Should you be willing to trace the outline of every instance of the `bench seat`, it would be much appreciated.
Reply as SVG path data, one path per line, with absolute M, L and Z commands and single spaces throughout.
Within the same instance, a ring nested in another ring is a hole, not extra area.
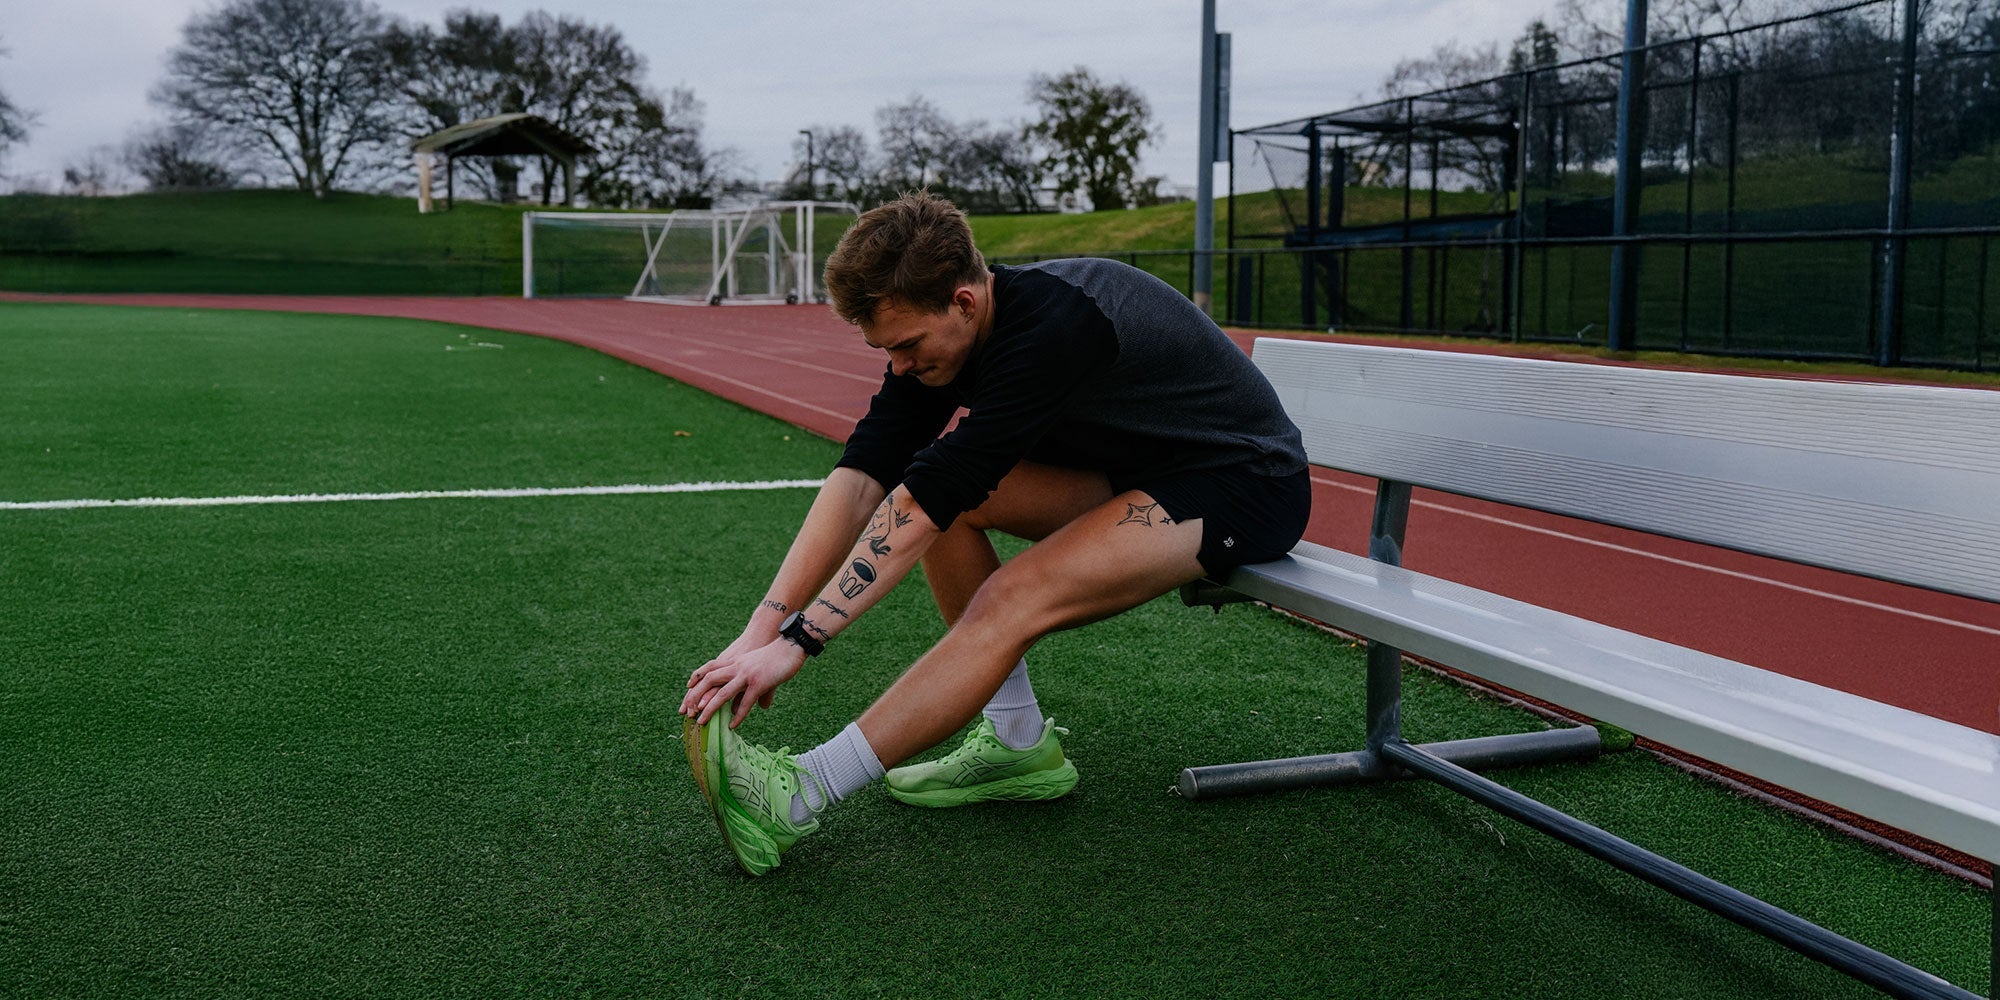
M 1970 997 L 1970 993 L 1554 809 L 1477 773 L 1494 768 L 1595 757 L 1598 731 L 1584 726 L 1416 745 L 1401 736 L 1401 656 L 1416 655 L 1977 857 L 2000 861 L 2000 736 L 1402 568 L 1412 490 L 1426 488 L 1988 601 L 2000 600 L 2000 393 L 1933 387 L 1764 378 L 1263 337 L 1252 353 L 1301 435 L 1309 463 L 1377 480 L 1366 556 L 1303 542 L 1289 556 L 1182 589 L 1191 605 L 1257 599 L 1368 639 L 1366 748 L 1309 757 L 1185 768 L 1176 788 L 1189 799 L 1405 777 L 1427 778 L 1898 997 Z M 1884 670 L 1908 664 L 1890 651 Z
M 1306 541 L 1284 559 L 1240 568 L 1224 582 L 1230 589 L 1455 668 L 1865 816 L 1894 816 L 1907 831 L 1983 858 L 1999 855 L 2000 808 L 1995 808 L 1996 744 L 1990 734 L 1826 687 L 1589 621 Z

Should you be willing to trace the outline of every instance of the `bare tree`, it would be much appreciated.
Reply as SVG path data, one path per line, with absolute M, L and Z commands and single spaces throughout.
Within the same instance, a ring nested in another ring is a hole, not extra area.
M 1722 33 L 1805 9 L 1805 0 L 1664 0 L 1648 7 L 1648 41 L 1661 42 Z M 1559 0 L 1552 20 L 1556 35 L 1561 39 L 1564 60 L 1600 56 L 1623 51 L 1627 0 Z M 1740 59 L 1744 55 L 1736 40 L 1721 41 L 1719 51 Z
M 34 116 L 10 101 L 4 92 L 0 92 L 0 158 L 4 156 L 12 145 L 25 141 L 29 127 L 34 122 Z M 5 55 L 7 50 L 0 46 L 0 55 Z
M 849 125 L 834 126 L 815 124 L 806 129 L 814 136 L 810 150 L 804 136 L 795 137 L 791 144 L 794 163 L 783 184 L 790 197 L 818 197 L 822 192 L 831 198 L 861 204 L 869 201 L 878 194 L 876 180 L 878 172 L 866 138 L 859 128 Z M 808 179 L 808 156 L 809 152 L 812 178 Z
M 1505 67 L 1498 45 L 1463 48 L 1452 42 L 1435 47 L 1429 56 L 1398 61 L 1382 84 L 1383 93 L 1395 103 L 1379 105 L 1385 120 L 1399 119 L 1415 111 L 1417 131 L 1383 131 L 1362 161 L 1435 172 L 1444 184 L 1470 182 L 1500 200 L 1508 187 L 1510 148 L 1500 137 L 1453 128 L 1457 125 L 1510 123 L 1517 117 L 1518 90 L 1511 80 L 1501 76 Z M 1387 170 L 1378 175 L 1384 184 L 1392 178 Z M 1420 98 L 1407 107 L 1396 99 Z M 1411 184 L 1414 178 L 1400 177 L 1401 183 Z
M 966 127 L 950 170 L 963 186 L 961 193 L 973 210 L 984 212 L 1031 212 L 1037 209 L 1037 190 L 1044 172 L 1027 138 L 1025 126 L 1004 125 L 988 129 L 978 122 Z
M 719 196 L 748 188 L 751 184 L 737 152 L 730 148 L 710 148 L 703 143 L 705 107 L 687 87 L 676 87 L 663 98 L 649 101 L 631 123 L 618 167 L 600 172 L 594 196 L 603 203 L 664 208 L 709 208 Z
M 889 186 L 902 189 L 914 189 L 941 185 L 942 173 L 960 141 L 958 127 L 921 95 L 913 94 L 905 103 L 885 105 L 876 111 L 883 180 Z
M 224 190 L 235 185 L 238 174 L 226 147 L 202 125 L 187 123 L 171 123 L 143 128 L 127 139 L 123 151 L 124 165 L 144 181 L 150 191 Z
M 1398 61 L 1383 82 L 1382 91 L 1387 98 L 1405 97 L 1469 85 L 1499 75 L 1504 69 L 1498 46 L 1494 44 L 1463 49 L 1454 41 L 1435 47 L 1429 56 Z
M 520 110 L 519 86 L 513 79 L 518 69 L 515 39 L 498 15 L 466 10 L 448 11 L 441 30 L 425 25 L 391 25 L 382 37 L 385 54 L 393 68 L 406 115 L 403 125 L 412 139 L 470 120 Z
M 398 82 L 401 131 L 410 139 L 481 117 L 520 112 L 535 114 L 587 141 L 595 150 L 579 163 L 578 191 L 597 205 L 686 205 L 705 203 L 740 180 L 743 171 L 733 150 L 711 150 L 702 145 L 702 105 L 684 85 L 663 93 L 644 84 L 646 62 L 615 27 L 533 10 L 509 27 L 496 15 L 460 10 L 448 14 L 442 27 L 392 28 L 384 42 Z M 478 161 L 473 175 L 495 195 L 512 186 L 520 166 L 511 157 Z M 543 202 L 551 201 L 559 185 L 559 164 L 550 157 L 532 157 Z
M 129 176 L 125 171 L 116 150 L 108 146 L 98 146 L 67 162 L 63 170 L 62 192 L 84 197 L 99 197 L 121 193 L 129 183 Z
M 1033 211 L 1041 169 L 1020 125 L 990 127 L 982 121 L 955 122 L 923 96 L 914 94 L 906 101 L 886 105 L 876 111 L 881 154 L 871 156 L 865 136 L 855 127 L 814 125 L 813 169 L 835 196 L 860 204 L 890 199 L 903 191 L 923 188 L 950 199 L 969 212 L 987 213 Z M 806 191 L 806 144 L 803 138 L 792 141 L 795 163 L 784 189 L 795 194 Z
M 1122 83 L 1106 85 L 1086 68 L 1080 66 L 1057 77 L 1037 74 L 1030 77 L 1028 98 L 1040 111 L 1040 118 L 1026 128 L 1026 134 L 1046 149 L 1041 165 L 1054 177 L 1060 193 L 1084 192 L 1097 210 L 1124 208 L 1132 198 L 1140 147 L 1158 138 L 1158 127 L 1142 94 Z
M 168 75 L 152 96 L 184 122 L 206 124 L 246 141 L 283 164 L 298 188 L 322 198 L 336 187 L 358 150 L 386 139 L 392 84 L 379 40 L 388 22 L 380 10 L 364 0 L 234 0 L 193 16 L 184 28 L 182 42 L 168 57 Z
M 516 60 L 508 99 L 515 109 L 534 113 L 591 143 L 597 151 L 580 165 L 580 189 L 595 204 L 624 204 L 630 196 L 635 156 L 646 142 L 645 132 L 666 120 L 659 96 L 648 92 L 641 82 L 647 65 L 615 26 L 591 24 L 576 18 L 532 10 L 511 29 Z M 544 197 L 551 190 L 555 163 L 541 159 Z
M 415 140 L 460 123 L 519 110 L 520 88 L 513 80 L 517 70 L 514 37 L 497 15 L 467 10 L 448 11 L 441 30 L 425 25 L 392 24 L 383 36 L 383 46 L 399 92 L 395 115 L 397 130 L 405 139 Z M 500 193 L 491 158 L 474 157 L 458 167 L 488 198 L 498 198 Z

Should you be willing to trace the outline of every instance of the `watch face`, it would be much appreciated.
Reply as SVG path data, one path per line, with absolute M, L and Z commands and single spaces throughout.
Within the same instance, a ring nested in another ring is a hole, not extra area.
M 802 613 L 796 612 L 786 618 L 781 625 L 779 634 L 780 638 L 790 641 L 799 646 L 809 656 L 817 655 L 823 644 L 809 633 L 802 623 Z

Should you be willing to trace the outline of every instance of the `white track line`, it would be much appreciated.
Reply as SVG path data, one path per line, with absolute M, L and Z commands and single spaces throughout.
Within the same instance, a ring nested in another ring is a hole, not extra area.
M 880 374 L 860 374 L 851 370 L 835 368 L 786 356 L 766 350 L 750 350 L 735 344 L 710 340 L 677 332 L 668 339 L 675 344 L 688 344 L 708 349 L 739 354 L 756 360 L 780 363 L 836 377 L 858 381 L 871 386 L 879 385 L 882 380 Z M 878 358 L 885 366 L 887 360 Z M 807 348 L 815 345 L 801 344 Z
M 0 510 L 65 510 L 118 507 L 191 507 L 432 499 L 472 499 L 755 491 L 814 488 L 824 485 L 821 479 L 736 482 L 706 482 L 546 488 L 511 488 L 396 492 L 203 497 L 111 499 L 83 499 L 19 502 L 0 502 Z
M 1763 584 L 1811 596 L 2000 637 L 2000 629 L 1880 603 L 1703 563 L 1683 559 L 1624 545 L 1593 539 L 1570 533 L 1427 501 L 1414 501 L 1415 505 L 1443 512 L 1598 547 L 1625 554 L 1648 558 L 1687 568 L 1710 572 L 1750 582 Z M 1315 476 L 1312 482 L 1373 496 L 1374 489 Z
M 613 349 L 627 352 L 666 364 L 676 365 L 686 370 L 753 392 L 778 400 L 786 404 L 800 407 L 844 421 L 850 424 L 857 419 L 854 415 L 840 412 L 829 408 L 806 402 L 776 391 L 668 356 L 623 344 L 592 345 L 585 345 L 608 353 Z M 686 382 L 671 371 L 662 371 L 658 373 Z

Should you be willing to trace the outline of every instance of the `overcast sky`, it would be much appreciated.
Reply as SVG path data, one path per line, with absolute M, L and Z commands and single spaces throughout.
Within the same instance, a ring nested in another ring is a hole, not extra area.
M 1165 134 L 1144 152 L 1144 171 L 1181 186 L 1195 183 L 1199 77 L 1200 0 L 1023 0 L 976 6 L 893 0 L 734 0 L 541 0 L 378 0 L 387 12 L 438 25 L 445 10 L 467 6 L 501 14 L 509 23 L 534 8 L 616 26 L 649 64 L 650 83 L 661 88 L 686 84 L 705 104 L 708 142 L 737 149 L 758 179 L 776 179 L 787 169 L 797 131 L 815 124 L 854 124 L 874 141 L 874 109 L 920 92 L 955 120 L 1021 121 L 1031 114 L 1024 97 L 1028 76 L 1087 65 L 1102 79 L 1126 81 L 1149 99 Z M 137 125 L 163 117 L 146 97 L 190 14 L 216 6 L 216 0 L 0 0 L 0 92 L 39 117 L 27 140 L 0 161 L 0 177 L 53 189 L 65 168 L 98 147 L 117 145 Z M 1453 40 L 1469 45 L 1509 41 L 1552 5 L 1543 0 L 1217 0 L 1217 30 L 1233 33 L 1232 125 L 1241 127 L 1337 109 L 1373 94 L 1394 63 Z

